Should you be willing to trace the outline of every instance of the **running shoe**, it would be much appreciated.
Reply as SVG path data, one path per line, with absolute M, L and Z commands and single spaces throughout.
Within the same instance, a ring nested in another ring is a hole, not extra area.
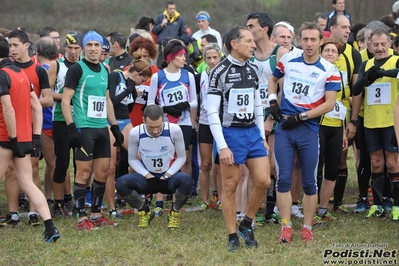
M 87 218 L 83 220 L 78 222 L 77 229 L 81 231 L 85 231 L 96 230 L 99 228 L 89 219 Z
M 118 219 L 124 218 L 123 214 L 119 213 L 116 209 L 112 209 L 109 211 L 109 215 L 114 218 L 120 218 Z
M 169 213 L 168 218 L 168 228 L 171 229 L 179 228 L 180 221 L 179 220 L 180 216 L 180 212 L 171 210 Z
M 20 222 L 19 215 L 17 220 L 13 220 L 12 218 L 12 214 L 8 213 L 10 214 L 5 215 L 7 216 L 2 217 L 0 224 L 0 227 L 5 227 L 9 225 L 15 226 L 19 224 Z
M 293 231 L 292 227 L 289 227 L 285 225 L 283 225 L 282 228 L 280 237 L 278 241 L 280 243 L 290 243 L 292 241 L 293 235 Z
M 297 205 L 292 205 L 291 208 L 291 213 L 294 217 L 299 218 L 303 218 L 304 216 Z
M 71 201 L 65 202 L 64 207 L 65 205 L 65 210 L 69 213 L 71 214 L 74 210 L 75 206 L 75 204 L 74 200 L 69 200 Z
M 43 225 L 39 222 L 39 219 L 37 214 L 31 214 L 30 216 L 29 214 L 28 221 L 28 222 L 31 226 L 36 227 Z
M 377 218 L 381 218 L 385 216 L 385 210 L 381 207 L 383 206 L 377 205 L 372 205 L 369 210 L 368 215 L 367 213 L 366 218 L 377 217 Z
M 159 207 L 155 207 L 157 208 L 154 208 L 153 213 L 154 217 L 158 217 L 162 215 L 163 213 L 163 208 Z
M 222 211 L 222 205 L 221 201 L 218 201 L 217 204 L 216 210 Z
M 199 204 L 200 202 L 200 207 L 199 211 L 205 211 L 208 207 L 208 203 L 205 201 L 200 201 Z
M 265 219 L 266 223 L 279 224 L 281 224 L 281 218 L 280 214 L 276 213 L 273 213 L 270 217 L 266 216 L 265 215 Z
M 44 241 L 48 243 L 54 242 L 58 241 L 57 240 L 60 236 L 58 229 L 55 227 L 54 227 L 49 231 L 44 231 L 43 235 L 44 237 Z
M 393 207 L 392 209 L 393 205 L 392 202 L 390 198 L 386 198 L 388 199 L 384 199 L 382 202 L 382 208 L 386 211 L 392 211 Z
M 217 191 L 213 191 L 213 193 L 210 199 L 210 202 L 213 203 L 217 203 L 218 201 L 218 195 Z
M 108 225 L 112 226 L 116 226 L 119 224 L 116 222 L 114 222 L 108 219 L 103 215 L 99 216 L 101 217 L 90 218 L 90 219 L 94 224 L 94 225 L 99 227 L 100 226 Z
M 368 200 L 362 200 L 364 199 L 360 198 L 357 203 L 355 210 L 354 208 L 354 213 L 362 213 L 368 210 L 370 207 L 367 201 Z
M 257 226 L 262 226 L 266 224 L 267 222 L 264 215 L 263 211 L 260 208 L 256 214 L 256 216 L 255 221 Z
M 244 239 L 245 243 L 245 245 L 249 248 L 257 248 L 258 244 L 254 237 L 253 230 L 250 226 L 250 228 L 244 227 L 241 225 L 240 225 L 237 230 L 238 234 Z
M 334 208 L 334 212 L 345 214 L 349 214 L 350 212 L 349 210 L 342 205 L 335 207 Z
M 312 226 L 327 226 L 328 224 L 328 222 L 326 221 L 321 217 L 317 215 L 315 215 L 313 220 L 312 222 Z
M 391 217 L 391 221 L 395 223 L 399 223 L 399 207 L 397 206 L 393 206 L 392 211 L 390 215 Z
M 54 204 L 52 210 L 52 216 L 55 217 L 69 217 L 70 215 L 70 213 L 66 210 L 65 205 L 63 207 L 59 202 L 58 204 Z
M 138 227 L 141 228 L 147 228 L 153 217 L 152 215 L 151 217 L 151 211 L 146 212 L 145 210 L 140 210 L 139 212 L 138 210 L 138 215 L 140 218 L 139 224 Z
M 314 240 L 314 238 L 312 230 L 310 230 L 304 227 L 302 227 L 301 234 L 301 239 L 304 241 L 308 241 L 310 242 Z
M 231 240 L 230 239 L 228 246 L 228 250 L 229 252 L 233 252 L 240 249 L 240 243 L 238 238 L 236 238 Z

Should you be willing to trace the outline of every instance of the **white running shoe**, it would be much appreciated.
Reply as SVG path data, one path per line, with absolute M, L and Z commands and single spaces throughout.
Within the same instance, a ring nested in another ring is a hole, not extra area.
M 297 205 L 292 205 L 291 208 L 291 214 L 295 216 L 297 218 L 303 218 L 304 216 Z

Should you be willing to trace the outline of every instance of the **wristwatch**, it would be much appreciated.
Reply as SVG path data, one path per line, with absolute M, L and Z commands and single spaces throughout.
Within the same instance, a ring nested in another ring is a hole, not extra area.
M 299 114 L 299 117 L 301 121 L 305 121 L 309 118 L 308 117 L 306 112 L 303 112 Z
M 358 126 L 359 122 L 359 120 L 357 119 L 352 119 L 351 118 L 350 123 L 352 123 L 356 126 Z
M 169 176 L 165 173 L 163 176 L 164 179 L 167 180 L 171 177 Z

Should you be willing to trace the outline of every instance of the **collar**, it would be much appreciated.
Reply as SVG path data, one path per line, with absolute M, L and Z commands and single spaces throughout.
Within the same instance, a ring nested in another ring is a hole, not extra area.
M 1 68 L 8 65 L 12 65 L 12 63 L 9 57 L 7 57 L 3 59 L 0 63 L 0 68 Z
M 229 54 L 227 58 L 230 62 L 236 65 L 240 66 L 244 66 L 247 62 L 248 61 L 242 62 L 241 62 L 236 59 Z

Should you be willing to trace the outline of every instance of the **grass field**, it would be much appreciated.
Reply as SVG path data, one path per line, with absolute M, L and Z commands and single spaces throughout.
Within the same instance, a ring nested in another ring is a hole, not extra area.
M 302 221 L 294 218 L 293 223 L 295 235 L 292 244 L 277 244 L 280 233 L 280 225 L 272 224 L 257 228 L 254 232 L 260 246 L 256 249 L 246 249 L 241 239 L 242 250 L 234 253 L 227 252 L 227 237 L 221 212 L 209 208 L 204 212 L 186 212 L 182 214 L 181 225 L 178 230 L 171 231 L 167 229 L 167 214 L 155 218 L 147 229 L 138 229 L 138 216 L 134 214 L 128 215 L 121 219 L 117 227 L 103 227 L 96 231 L 82 232 L 76 230 L 77 220 L 70 218 L 56 218 L 55 222 L 61 233 L 61 238 L 54 244 L 46 244 L 42 239 L 43 228 L 32 228 L 27 223 L 27 218 L 21 218 L 21 223 L 16 227 L 0 228 L 0 265 L 284 265 L 327 265 L 327 260 L 323 256 L 325 252 L 332 252 L 345 262 L 359 265 L 360 259 L 366 265 L 377 265 L 383 261 L 392 263 L 383 265 L 397 265 L 395 252 L 399 246 L 399 224 L 393 224 L 387 219 L 364 220 L 364 214 L 337 215 L 338 219 L 327 226 L 314 228 L 315 241 L 311 243 L 302 242 L 299 235 Z M 357 183 L 352 166 L 344 200 L 345 204 L 355 204 L 357 197 Z M 364 250 L 364 254 L 370 256 L 374 250 L 387 252 L 385 258 L 368 257 L 367 261 L 363 258 L 343 258 L 339 252 L 347 252 L 351 250 L 351 254 Z M 4 186 L 0 184 L 0 208 L 3 215 L 7 211 Z M 193 198 L 191 207 L 198 205 L 198 200 Z M 370 246 L 362 246 L 356 244 L 370 244 Z M 354 244 L 348 248 L 344 244 Z M 352 158 L 350 164 L 354 163 Z

